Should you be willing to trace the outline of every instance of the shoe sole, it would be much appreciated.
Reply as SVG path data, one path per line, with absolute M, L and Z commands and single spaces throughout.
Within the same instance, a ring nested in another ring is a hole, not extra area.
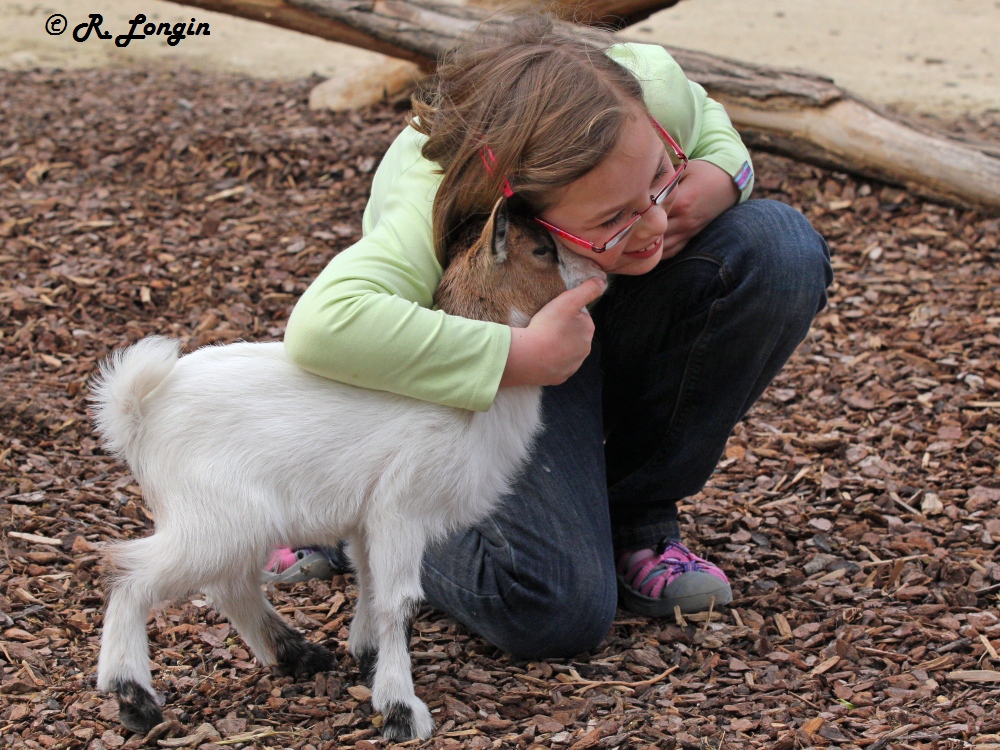
M 673 615 L 675 607 L 680 607 L 680 611 L 686 615 L 720 608 L 732 602 L 733 598 L 731 586 L 711 574 L 699 571 L 694 571 L 683 575 L 672 583 L 665 587 L 660 598 L 647 597 L 629 588 L 619 575 L 618 582 L 619 601 L 622 607 L 631 612 L 651 617 L 665 617 Z

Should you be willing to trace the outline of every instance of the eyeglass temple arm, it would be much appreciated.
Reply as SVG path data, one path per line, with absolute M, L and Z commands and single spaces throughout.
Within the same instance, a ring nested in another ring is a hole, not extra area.
M 547 222 L 540 218 L 534 217 L 535 221 L 559 236 L 585 248 L 595 253 L 603 253 L 609 248 L 605 247 L 600 247 L 590 242 L 577 237 Z
M 652 115 L 649 115 L 649 118 L 654 127 L 658 132 L 667 142 L 675 152 L 681 162 L 687 162 L 689 159 L 678 143 Z

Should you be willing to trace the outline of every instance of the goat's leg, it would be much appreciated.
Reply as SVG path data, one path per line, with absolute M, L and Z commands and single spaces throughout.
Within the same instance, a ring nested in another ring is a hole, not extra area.
M 370 568 L 371 615 L 378 642 L 378 652 L 373 684 L 373 707 L 384 715 L 382 733 L 388 740 L 405 741 L 416 738 L 427 739 L 434 732 L 434 723 L 427 706 L 414 694 L 409 649 L 411 622 L 422 596 L 420 572 L 425 540 L 419 525 L 410 519 L 368 534 L 368 560 Z M 406 529 L 405 534 L 399 534 L 399 528 Z
M 310 642 L 300 633 L 292 628 L 273 608 L 265 597 L 256 572 L 250 577 L 213 584 L 207 591 L 221 611 L 231 622 L 263 666 L 275 666 L 281 673 L 295 676 L 306 675 L 333 670 L 336 658 L 326 648 Z M 256 567 L 246 569 L 256 571 Z
M 358 592 L 358 598 L 353 619 L 351 623 L 348 645 L 349 653 L 358 660 L 362 679 L 371 686 L 374 676 L 378 644 L 378 636 L 375 630 L 372 612 L 372 599 L 371 572 L 366 545 L 360 536 L 355 536 L 350 539 L 348 553 L 353 564 Z
M 149 646 L 146 628 L 146 619 L 150 608 L 157 602 L 185 594 L 180 584 L 170 585 L 170 554 L 164 554 L 171 546 L 160 534 L 114 545 L 104 553 L 106 607 L 103 621 L 97 683 L 99 690 L 116 694 L 121 724 L 132 731 L 144 734 L 164 719 L 153 688 L 149 662 Z

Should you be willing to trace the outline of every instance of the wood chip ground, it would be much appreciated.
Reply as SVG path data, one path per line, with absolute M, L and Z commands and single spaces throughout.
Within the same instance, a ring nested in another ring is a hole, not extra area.
M 784 371 L 737 429 L 710 484 L 682 507 L 687 541 L 727 570 L 738 597 L 731 608 L 709 619 L 652 620 L 622 612 L 599 650 L 573 659 L 535 663 L 509 658 L 437 611 L 422 610 L 413 640 L 416 687 L 440 724 L 434 739 L 411 748 L 803 748 L 998 748 L 1000 539 L 1000 221 L 913 200 L 904 192 L 758 153 L 756 194 L 800 207 L 831 244 L 837 276 L 828 306 Z M 118 726 L 115 702 L 93 686 L 102 607 L 97 549 L 102 543 L 151 533 L 152 524 L 132 477 L 98 448 L 86 411 L 86 381 L 109 350 L 153 333 L 179 336 L 189 349 L 212 342 L 279 339 L 293 303 L 332 255 L 357 240 L 371 175 L 406 114 L 400 101 L 342 115 L 309 112 L 306 96 L 318 79 L 279 83 L 186 72 L 0 72 L 0 474 L 0 517 L 4 531 L 0 576 L 0 745 L 13 748 L 282 747 L 315 750 L 382 747 L 371 705 L 344 644 L 356 594 L 350 577 L 279 587 L 272 599 L 297 627 L 339 653 L 341 669 L 309 680 L 277 678 L 255 664 L 241 640 L 202 597 L 169 603 L 149 616 L 155 686 L 166 695 L 171 722 L 140 738 Z M 993 122 L 961 126 L 969 137 L 997 137 Z

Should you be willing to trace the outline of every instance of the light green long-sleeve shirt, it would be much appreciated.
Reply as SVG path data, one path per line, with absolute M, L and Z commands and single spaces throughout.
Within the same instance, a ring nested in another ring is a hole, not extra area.
M 362 219 L 363 238 L 333 258 L 300 299 L 289 320 L 284 341 L 287 353 L 298 366 L 330 379 L 471 410 L 487 411 L 496 396 L 510 346 L 510 327 L 453 316 L 433 308 L 433 296 L 443 272 L 433 249 L 432 204 L 441 179 L 437 165 L 423 158 L 420 150 L 427 137 L 407 126 L 390 146 L 374 177 L 371 196 Z M 653 116 L 674 136 L 690 158 L 708 161 L 730 174 L 741 188 L 741 201 L 747 199 L 754 184 L 750 157 L 722 106 L 709 98 L 699 84 L 689 81 L 675 61 L 660 46 L 629 43 L 612 46 L 606 53 L 634 73 L 642 85 L 644 101 Z

